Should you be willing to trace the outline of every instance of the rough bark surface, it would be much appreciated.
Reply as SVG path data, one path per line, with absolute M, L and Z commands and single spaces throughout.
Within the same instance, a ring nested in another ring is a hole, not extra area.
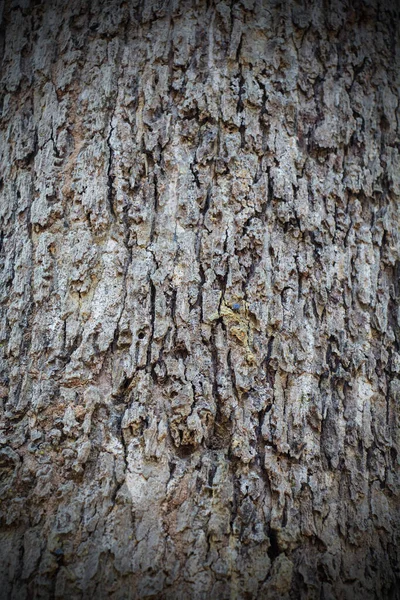
M 399 534 L 400 271 L 399 48 L 395 2 L 279 2 L 274 0 L 138 2 L 6 0 L 2 13 L 1 119 L 0 142 L 1 303 L 0 584 L 3 598 L 134 599 L 399 599 Z

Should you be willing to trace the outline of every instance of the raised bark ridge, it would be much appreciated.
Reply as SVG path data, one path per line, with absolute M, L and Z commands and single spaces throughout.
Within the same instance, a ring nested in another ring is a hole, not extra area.
M 242 0 L 238 2 L 55 2 L 43 4 L 7 0 L 3 12 L 2 106 L 0 148 L 2 426 L 0 454 L 1 535 L 0 586 L 5 598 L 311 599 L 398 598 L 400 348 L 399 343 L 399 52 L 396 8 L 390 2 L 312 3 Z

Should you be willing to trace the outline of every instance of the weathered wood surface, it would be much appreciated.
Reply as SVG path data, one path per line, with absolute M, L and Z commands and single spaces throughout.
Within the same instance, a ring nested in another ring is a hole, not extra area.
M 35 2 L 6 0 L 2 13 L 0 165 L 1 281 L 1 475 L 0 584 L 3 598 L 134 599 L 399 599 L 399 536 L 400 269 L 399 50 L 396 2 L 283 2 L 273 0 L 140 2 Z

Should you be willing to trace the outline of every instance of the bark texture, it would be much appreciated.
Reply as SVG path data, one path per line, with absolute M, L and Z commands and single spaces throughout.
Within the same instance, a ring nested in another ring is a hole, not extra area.
M 398 17 L 396 2 L 275 0 L 61 1 L 6 0 L 2 10 L 2 37 L 0 153 L 1 290 L 0 583 L 2 598 L 12 599 L 279 599 L 396 599 L 399 595 L 400 216 L 399 68 Z

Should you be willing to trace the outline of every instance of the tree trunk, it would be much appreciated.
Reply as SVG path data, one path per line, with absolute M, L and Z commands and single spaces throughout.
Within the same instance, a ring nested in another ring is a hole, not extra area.
M 2 424 L 0 454 L 1 538 L 0 597 L 10 599 L 293 599 L 399 599 L 399 537 L 400 269 L 399 50 L 396 6 L 388 0 L 307 2 L 266 0 L 53 1 L 6 0 L 2 17 L 1 218 L 1 372 Z

